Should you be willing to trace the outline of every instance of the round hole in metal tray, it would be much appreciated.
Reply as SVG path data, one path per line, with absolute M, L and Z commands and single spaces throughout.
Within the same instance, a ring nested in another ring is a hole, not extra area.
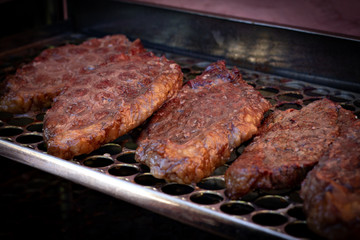
M 296 221 L 286 225 L 284 229 L 286 233 L 294 237 L 300 238 L 313 239 L 319 239 L 319 236 L 318 236 L 309 229 L 305 221 Z
M 117 158 L 117 160 L 125 163 L 136 163 L 135 157 L 135 153 L 131 152 L 132 153 L 127 153 L 119 155 Z
M 119 137 L 113 141 L 112 142 L 112 143 L 121 144 L 128 141 L 131 141 L 131 136 L 128 134 L 124 134 L 126 135 L 123 135 Z
M 34 133 L 31 133 L 27 134 L 21 135 L 16 138 L 16 142 L 23 144 L 28 144 L 37 143 L 43 141 L 43 136 L 39 134 Z
M 355 97 L 353 95 L 349 94 L 334 94 L 336 95 L 332 95 L 328 96 L 329 99 L 335 102 L 347 102 L 352 101 Z
M 223 197 L 219 194 L 215 192 L 203 191 L 192 194 L 190 197 L 190 200 L 195 203 L 206 205 L 216 204 L 222 201 L 223 201 Z
M 138 146 L 137 145 L 135 142 L 131 141 L 127 141 L 124 146 L 125 147 L 132 150 L 136 150 Z
M 298 100 L 303 98 L 304 97 L 300 94 L 294 93 L 285 93 L 287 94 L 282 94 L 278 96 L 278 99 L 282 101 L 293 101 Z
M 266 195 L 255 200 L 254 203 L 255 204 L 260 207 L 270 210 L 274 210 L 282 208 L 286 208 L 289 204 L 289 203 L 284 197 L 275 195 Z
M 300 196 L 300 190 L 294 190 L 296 191 L 292 191 L 288 196 L 289 196 L 289 200 L 293 202 L 302 203 L 303 203 L 303 199 Z
M 220 210 L 224 212 L 225 213 L 233 215 L 244 215 L 249 214 L 255 210 L 255 209 L 250 203 L 243 201 L 230 201 L 226 203 L 225 203 L 220 206 Z
M 13 114 L 5 112 L 0 112 L 0 120 L 5 121 L 9 120 L 9 119 L 13 118 Z
M 245 195 L 241 197 L 241 200 L 251 202 L 249 201 L 254 201 L 255 199 L 259 197 L 259 192 L 256 191 L 252 191 L 250 192 Z
M 174 183 L 170 183 L 168 184 L 167 184 L 161 188 L 162 191 L 167 194 L 176 196 L 181 195 L 188 194 L 194 191 L 194 189 L 192 186 L 183 184 Z
M 357 109 L 353 106 L 348 104 L 341 104 L 341 108 L 342 107 L 347 110 L 354 111 Z
M 189 72 L 192 70 L 190 68 L 184 67 L 182 68 L 181 69 L 184 74 L 190 73 Z
M 45 142 L 41 142 L 43 143 L 39 143 L 37 146 L 37 147 L 40 151 L 47 152 L 47 147 Z
M 109 174 L 116 176 L 130 176 L 139 173 L 139 168 L 136 166 L 128 164 L 119 164 L 117 165 L 112 167 L 108 170 Z
M 20 134 L 24 132 L 23 131 L 22 128 L 14 126 L 7 126 L 5 127 L 0 129 L 0 136 L 5 137 L 15 136 Z
M 269 102 L 270 102 L 270 104 L 274 106 L 275 105 L 277 104 L 277 100 L 270 98 L 266 97 L 265 99 Z
M 264 98 L 265 97 L 269 97 L 275 95 L 279 92 L 279 90 L 275 88 L 265 87 L 267 88 L 263 88 L 258 90 Z
M 293 188 L 284 188 L 282 189 L 264 189 L 260 190 L 261 195 L 280 195 L 282 196 L 290 194 L 293 190 Z
M 279 88 L 280 89 L 286 91 L 295 91 L 299 89 L 296 88 L 292 88 L 294 87 L 284 85 L 280 85 Z
M 156 178 L 151 174 L 149 173 L 138 174 L 134 179 L 134 181 L 139 184 L 145 186 L 153 186 L 166 183 L 165 180 Z
M 150 169 L 147 165 L 143 164 L 139 164 L 141 165 L 139 166 L 141 170 L 141 172 L 146 173 L 150 173 Z
M 8 122 L 8 124 L 18 126 L 24 126 L 29 124 L 33 122 L 34 120 L 32 118 L 24 117 L 17 117 L 10 119 Z
M 114 155 L 120 153 L 122 150 L 120 145 L 113 143 L 109 143 L 102 146 L 98 149 L 92 152 L 91 155 L 102 155 L 108 153 L 106 154 Z
M 256 212 L 252 217 L 252 221 L 255 223 L 265 226 L 279 226 L 287 222 L 288 221 L 287 217 L 279 213 L 274 212 L 270 211 L 259 211 L 261 212 Z
M 229 166 L 223 165 L 219 167 L 215 169 L 215 170 L 212 174 L 212 176 L 215 176 L 224 175 L 228 167 Z
M 309 99 L 303 100 L 303 105 L 307 105 L 313 102 L 322 99 L 320 98 L 311 98 Z
M 305 89 L 304 92 L 307 96 L 316 96 L 314 97 L 324 96 L 328 95 L 330 92 L 329 90 L 321 88 L 311 88 L 309 89 Z
M 281 89 L 287 91 L 295 91 L 302 90 L 305 86 L 302 84 L 294 82 L 287 82 L 289 83 L 285 83 L 285 84 L 280 86 Z
M 303 107 L 301 105 L 294 103 L 285 103 L 283 104 L 282 104 L 276 107 L 278 109 L 283 111 L 289 109 L 295 109 L 299 110 Z
M 39 121 L 43 121 L 44 119 L 45 113 L 40 113 L 36 115 L 36 119 Z
M 282 78 L 279 78 L 272 75 L 261 75 L 263 76 L 259 76 L 259 80 L 261 80 L 261 82 L 267 83 L 269 86 L 269 84 L 272 85 L 279 85 L 279 84 L 283 85 L 285 82 L 290 81 L 290 80 Z
M 43 124 L 41 123 L 35 123 L 30 125 L 26 128 L 28 131 L 35 132 L 42 132 L 43 128 Z
M 210 190 L 219 190 L 224 189 L 226 188 L 224 178 L 222 177 L 209 177 L 202 179 L 198 184 L 197 182 L 197 186 L 203 189 Z
M 288 215 L 295 218 L 299 220 L 306 220 L 306 216 L 303 210 L 302 206 L 296 206 L 294 207 L 289 209 L 287 212 Z
M 86 166 L 94 168 L 105 167 L 110 165 L 114 163 L 113 159 L 110 157 L 95 155 L 96 156 L 91 156 L 86 158 L 83 163 Z

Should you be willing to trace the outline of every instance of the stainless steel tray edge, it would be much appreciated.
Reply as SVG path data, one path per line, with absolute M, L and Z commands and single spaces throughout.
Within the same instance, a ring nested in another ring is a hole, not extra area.
M 24 147 L 4 140 L 0 140 L 0 155 L 66 179 L 125 201 L 165 216 L 170 217 L 178 221 L 195 226 L 226 238 L 254 238 L 259 237 L 269 239 L 297 239 L 277 231 L 263 227 L 230 215 L 224 214 L 211 210 L 211 207 L 204 207 L 161 192 L 151 188 L 147 188 L 125 180 L 110 176 L 92 169 L 77 164 L 73 162 L 60 159 L 29 148 Z

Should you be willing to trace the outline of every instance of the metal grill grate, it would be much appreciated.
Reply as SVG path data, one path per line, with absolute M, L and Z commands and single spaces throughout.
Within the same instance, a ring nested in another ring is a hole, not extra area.
M 305 217 L 302 211 L 302 202 L 298 193 L 300 188 L 271 191 L 254 191 L 248 194 L 241 199 L 236 201 L 228 199 L 225 194 L 224 174 L 229 165 L 240 155 L 246 143 L 242 145 L 234 151 L 230 160 L 224 165 L 215 170 L 212 176 L 205 178 L 199 184 L 187 185 L 167 182 L 155 178 L 150 174 L 147 166 L 137 163 L 134 159 L 134 154 L 136 147 L 132 134 L 127 134 L 110 143 L 104 145 L 90 154 L 76 157 L 72 161 L 81 166 L 92 169 L 107 175 L 166 194 L 174 198 L 193 203 L 224 215 L 230 215 L 235 217 L 271 230 L 282 233 L 286 236 L 297 238 L 316 238 L 314 234 L 307 229 Z M 290 108 L 300 109 L 311 102 L 326 97 L 352 111 L 360 118 L 360 94 L 335 89 L 271 75 L 261 73 L 240 68 L 243 78 L 273 104 L 273 109 L 284 110 Z M 42 135 L 42 123 L 45 112 L 32 112 L 20 115 L 5 113 L 0 113 L 0 139 L 18 144 L 25 148 L 29 148 L 46 153 L 46 147 Z M 184 74 L 184 82 L 200 74 L 210 62 L 181 55 L 153 50 L 158 55 L 164 54 L 167 58 L 175 61 L 181 66 Z M 132 133 L 136 133 L 139 129 L 135 129 Z

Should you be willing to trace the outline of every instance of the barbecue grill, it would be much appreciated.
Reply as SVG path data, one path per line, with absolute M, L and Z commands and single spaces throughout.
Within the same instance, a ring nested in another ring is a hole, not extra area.
M 117 1 L 80 1 L 58 2 L 62 15 L 51 24 L 33 31 L 10 37 L 4 37 L 0 55 L 1 61 L 1 81 L 8 74 L 12 74 L 21 63 L 29 61 L 46 48 L 71 43 L 80 43 L 88 38 L 120 33 L 127 35 L 131 39 L 140 38 L 146 48 L 158 55 L 163 55 L 179 64 L 184 74 L 184 82 L 200 74 L 210 63 L 220 59 L 225 59 L 228 66 L 238 66 L 245 80 L 254 87 L 273 104 L 273 109 L 284 110 L 290 108 L 300 109 L 311 102 L 323 98 L 328 98 L 360 116 L 360 44 L 358 40 L 263 24 L 259 24 L 211 15 L 148 5 Z M 45 112 L 31 112 L 23 114 L 0 113 L 0 155 L 35 168 L 141 207 L 156 213 L 227 238 L 250 238 L 283 239 L 316 238 L 316 235 L 307 229 L 304 215 L 301 210 L 302 202 L 298 194 L 299 188 L 274 191 L 254 191 L 237 201 L 227 199 L 225 192 L 224 175 L 225 171 L 235 158 L 240 155 L 247 142 L 235 150 L 228 162 L 198 184 L 187 185 L 166 182 L 153 177 L 146 166 L 135 162 L 134 153 L 136 146 L 134 139 L 140 128 L 104 146 L 90 154 L 79 156 L 69 161 L 56 158 L 46 154 L 46 147 L 42 135 L 42 123 Z

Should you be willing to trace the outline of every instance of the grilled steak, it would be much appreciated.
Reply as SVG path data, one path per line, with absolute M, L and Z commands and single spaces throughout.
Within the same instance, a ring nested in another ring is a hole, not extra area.
M 300 110 L 291 109 L 284 111 L 276 111 L 266 120 L 251 144 L 246 147 L 244 151 L 227 170 L 225 174 L 225 178 L 228 196 L 234 199 L 238 198 L 246 194 L 253 189 L 276 189 L 287 188 L 299 185 L 305 177 L 308 171 L 312 169 L 329 146 L 339 134 L 339 106 L 337 106 L 329 100 L 324 99 L 312 103 Z
M 76 155 L 89 153 L 103 144 L 113 140 L 134 128 L 144 121 L 168 99 L 172 96 L 181 88 L 183 75 L 179 66 L 163 57 L 159 58 L 149 52 L 130 56 L 122 56 L 113 58 L 112 60 L 93 69 L 89 69 L 78 74 L 71 87 L 67 88 L 55 99 L 52 107 L 47 111 L 44 121 L 44 135 L 47 143 L 48 153 L 64 159 L 69 159 Z
M 1 91 L 0 106 L 0 111 L 16 113 L 22 113 L 31 110 L 38 110 L 46 107 L 50 107 L 52 100 L 56 96 L 67 86 L 72 86 L 78 74 L 96 68 L 100 65 L 112 59 L 121 58 L 125 55 L 134 55 L 145 51 L 140 41 L 138 40 L 131 42 L 123 35 L 106 36 L 101 39 L 91 39 L 79 45 L 70 44 L 52 49 L 45 50 L 31 62 L 19 68 L 14 75 L 8 76 Z
M 330 239 L 358 239 L 360 235 L 360 120 L 355 120 L 355 116 L 350 112 L 345 110 L 341 110 L 340 135 L 333 143 L 325 154 L 320 158 L 319 163 L 307 176 L 302 184 L 301 191 L 301 196 L 304 200 L 304 209 L 307 216 L 307 221 L 309 228 L 320 235 Z
M 153 175 L 158 178 L 163 178 L 169 181 L 175 181 L 181 183 L 188 183 L 197 182 L 209 175 L 219 166 L 225 163 L 230 156 L 231 151 L 256 133 L 264 114 L 270 107 L 270 103 L 266 100 L 251 86 L 244 81 L 236 68 L 231 71 L 227 69 L 223 60 L 208 66 L 203 73 L 187 83 L 176 96 L 169 101 L 158 111 L 153 116 L 138 140 L 139 147 L 136 151 L 136 160 L 149 166 Z

